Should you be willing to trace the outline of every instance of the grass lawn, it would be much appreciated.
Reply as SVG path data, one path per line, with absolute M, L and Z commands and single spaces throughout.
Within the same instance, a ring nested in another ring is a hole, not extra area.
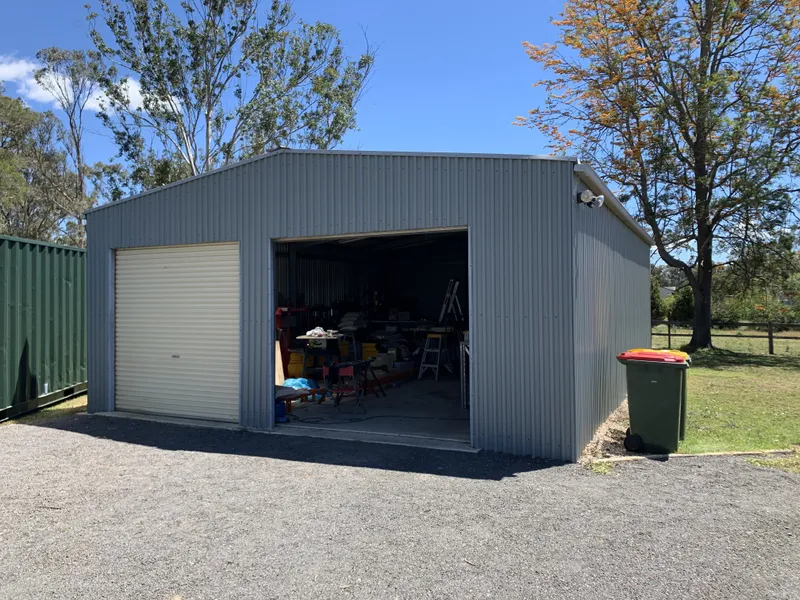
M 713 343 L 717 349 L 757 355 L 768 355 L 768 332 L 745 328 L 737 329 L 712 329 Z M 788 330 L 786 331 L 775 331 L 774 336 L 787 339 L 774 339 L 774 345 L 775 357 L 800 357 L 800 330 Z M 691 328 L 680 328 L 672 327 L 672 349 L 680 348 L 688 343 L 692 333 Z M 653 335 L 652 342 L 654 348 L 668 348 L 668 340 L 667 336 Z M 653 333 L 667 333 L 667 325 L 658 325 L 652 329 Z M 740 337 L 717 337 L 721 334 Z M 756 337 L 741 337 L 746 336 L 758 336 Z
M 34 424 L 85 411 L 87 404 L 87 394 L 82 395 L 74 398 L 22 416 L 2 422 L 0 422 L 0 427 L 5 425 L 16 424 Z
M 775 355 L 768 355 L 768 345 L 765 332 L 741 329 L 737 330 L 714 330 L 711 334 L 718 333 L 763 336 L 759 339 L 739 337 L 714 338 L 715 350 L 695 352 L 689 374 L 688 393 L 687 434 L 678 451 L 686 453 L 739 450 L 756 450 L 788 448 L 800 442 L 800 331 L 776 332 L 776 335 L 794 338 L 774 341 Z M 667 337 L 653 336 L 653 347 L 666 348 Z M 673 338 L 673 347 L 687 343 L 689 337 Z M 666 331 L 666 326 L 658 326 L 653 331 Z M 679 330 L 690 334 L 691 330 Z
M 765 346 L 762 354 L 743 351 L 741 346 L 735 350 L 737 338 L 725 338 L 725 343 L 714 342 L 728 348 L 695 352 L 688 377 L 687 426 L 686 438 L 679 446 L 678 453 L 693 453 L 795 449 L 795 453 L 787 458 L 768 458 L 755 464 L 796 472 L 800 467 L 800 352 L 769 356 Z M 589 463 L 594 459 L 629 455 L 622 445 L 629 424 L 627 403 L 623 403 L 596 432 L 593 440 L 584 450 L 583 461 Z M 653 337 L 654 347 L 666 347 L 666 338 Z

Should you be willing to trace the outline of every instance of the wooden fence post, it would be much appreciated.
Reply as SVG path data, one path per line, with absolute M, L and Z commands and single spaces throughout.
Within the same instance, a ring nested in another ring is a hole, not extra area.
M 768 349 L 770 356 L 775 354 L 774 350 L 773 329 L 773 324 L 771 320 L 768 323 Z
M 671 349 L 671 321 L 669 320 L 667 321 L 668 329 L 668 349 L 672 350 Z

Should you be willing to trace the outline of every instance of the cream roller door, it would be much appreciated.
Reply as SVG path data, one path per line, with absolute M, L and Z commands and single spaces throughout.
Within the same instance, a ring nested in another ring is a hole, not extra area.
M 239 244 L 209 244 L 204 245 L 126 249 L 116 250 L 115 321 L 115 410 L 221 421 L 239 422 L 240 348 L 240 319 Z

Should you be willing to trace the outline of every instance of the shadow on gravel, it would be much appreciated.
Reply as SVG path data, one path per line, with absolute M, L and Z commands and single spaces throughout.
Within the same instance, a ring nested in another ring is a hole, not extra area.
M 82 414 L 30 425 L 56 429 L 131 444 L 143 445 L 173 451 L 188 451 L 258 457 L 280 460 L 379 469 L 473 479 L 498 481 L 521 473 L 561 466 L 569 463 L 528 458 L 490 452 L 468 453 L 371 443 L 212 429 Z

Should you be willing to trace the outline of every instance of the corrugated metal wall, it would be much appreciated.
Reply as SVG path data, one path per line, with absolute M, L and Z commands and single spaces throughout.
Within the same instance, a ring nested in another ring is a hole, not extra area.
M 575 355 L 576 390 L 576 460 L 582 448 L 591 440 L 596 429 L 620 403 L 626 395 L 625 370 L 614 358 L 619 352 L 636 347 L 648 347 L 650 343 L 649 260 L 649 246 L 615 216 L 607 206 L 595 210 L 573 202 L 573 221 L 575 225 L 574 251 Z
M 241 242 L 242 320 L 241 423 L 250 428 L 271 428 L 274 323 L 272 281 L 276 267 L 271 239 L 454 227 L 469 227 L 471 345 L 473 349 L 472 424 L 474 446 L 485 449 L 565 459 L 575 457 L 573 290 L 572 223 L 573 165 L 572 161 L 503 157 L 301 152 L 285 151 L 165 188 L 88 214 L 89 265 L 90 411 L 113 410 L 113 248 L 235 241 Z
M 308 306 L 330 305 L 336 302 L 351 300 L 357 302 L 367 293 L 370 287 L 370 273 L 364 269 L 342 261 L 298 256 L 296 260 L 298 298 L 302 297 Z M 279 252 L 275 259 L 276 276 L 275 283 L 277 297 L 288 298 L 290 294 L 290 277 L 289 258 L 285 253 Z M 276 244 L 281 247 L 288 244 Z
M 0 236 L 0 418 L 6 410 L 42 396 L 86 381 L 86 254 L 84 250 Z

